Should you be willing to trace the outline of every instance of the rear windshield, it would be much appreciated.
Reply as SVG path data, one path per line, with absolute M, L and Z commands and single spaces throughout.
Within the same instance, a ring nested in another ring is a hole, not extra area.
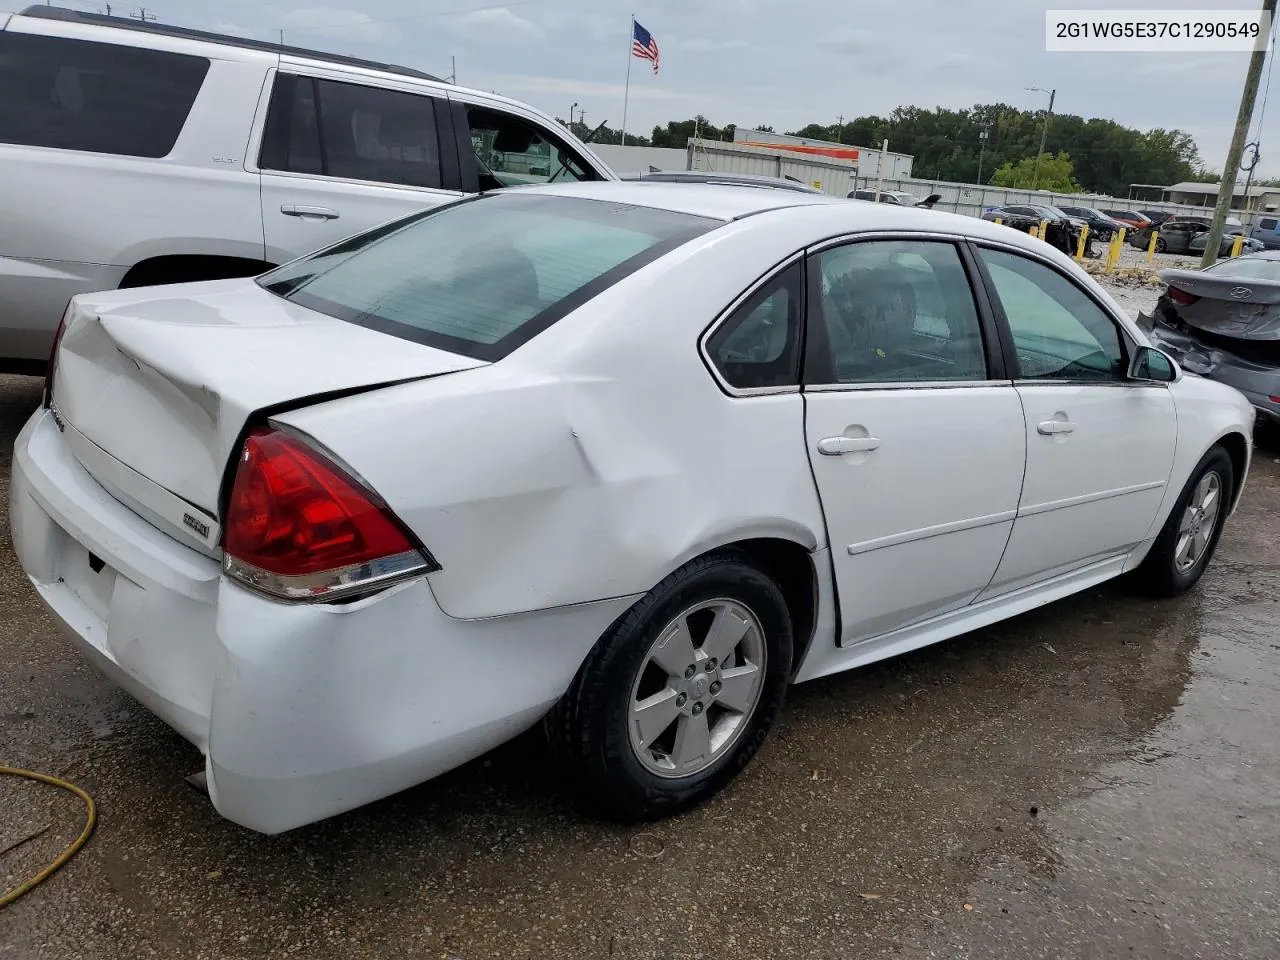
M 1252 279 L 1274 281 L 1280 281 L 1280 260 L 1246 257 L 1219 261 L 1204 272 L 1218 276 L 1243 279 Z
M 172 151 L 210 66 L 208 59 L 169 52 L 61 38 L 0 31 L 0 142 L 147 158 L 162 158 Z
M 721 221 L 669 211 L 608 202 L 526 193 L 520 189 L 472 198 L 370 231 L 264 275 L 258 282 L 273 293 L 327 315 L 406 339 L 482 360 L 497 360 L 604 290 L 659 256 L 718 225 Z

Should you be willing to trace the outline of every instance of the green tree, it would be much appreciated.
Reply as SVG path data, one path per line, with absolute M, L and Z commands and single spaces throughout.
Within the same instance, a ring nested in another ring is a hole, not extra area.
M 684 148 L 695 134 L 706 140 L 733 140 L 734 125 L 730 124 L 724 128 L 717 127 L 709 122 L 704 116 L 699 115 L 692 119 L 668 122 L 666 127 L 654 127 L 651 139 L 653 147 Z
M 990 180 L 993 185 L 1015 189 L 1040 189 L 1060 193 L 1077 193 L 1085 191 L 1074 179 L 1073 161 L 1064 151 L 1055 155 L 1047 153 L 1040 155 L 1038 166 L 1034 157 L 1025 157 L 1016 163 L 1007 162 L 997 170 Z

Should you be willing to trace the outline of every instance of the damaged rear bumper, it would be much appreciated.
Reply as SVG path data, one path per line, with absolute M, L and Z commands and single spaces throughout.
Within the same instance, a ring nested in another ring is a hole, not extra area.
M 1138 320 L 1139 326 L 1148 334 L 1154 345 L 1170 354 L 1186 372 L 1224 383 L 1241 391 L 1260 414 L 1280 424 L 1280 367 L 1255 363 L 1238 356 L 1216 344 L 1209 344 L 1188 333 L 1173 329 L 1147 314 L 1141 314 Z

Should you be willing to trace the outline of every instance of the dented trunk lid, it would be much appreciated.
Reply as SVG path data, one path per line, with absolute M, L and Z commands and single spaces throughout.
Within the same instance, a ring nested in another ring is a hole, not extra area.
M 207 552 L 216 548 L 219 491 L 226 468 L 246 423 L 257 412 L 482 366 L 484 362 L 399 339 L 311 311 L 265 291 L 252 280 L 230 280 L 85 295 L 72 301 L 57 357 L 52 397 L 59 425 L 80 462 L 110 492 L 156 524 Z
M 1169 269 L 1157 272 L 1158 278 L 1169 286 L 1200 299 L 1188 304 L 1177 304 L 1175 308 L 1179 319 L 1191 326 L 1218 336 L 1244 340 L 1280 340 L 1280 282 L 1258 278 L 1220 274 L 1209 271 Z

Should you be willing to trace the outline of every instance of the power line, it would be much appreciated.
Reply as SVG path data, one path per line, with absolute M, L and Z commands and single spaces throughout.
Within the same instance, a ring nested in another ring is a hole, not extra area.
M 1268 44 L 1270 48 L 1270 54 L 1267 65 L 1265 83 L 1261 107 L 1256 120 L 1256 133 L 1252 140 L 1260 141 L 1262 123 L 1265 116 L 1271 82 L 1272 68 L 1274 64 L 1275 54 L 1276 22 L 1273 18 L 1270 38 Z

